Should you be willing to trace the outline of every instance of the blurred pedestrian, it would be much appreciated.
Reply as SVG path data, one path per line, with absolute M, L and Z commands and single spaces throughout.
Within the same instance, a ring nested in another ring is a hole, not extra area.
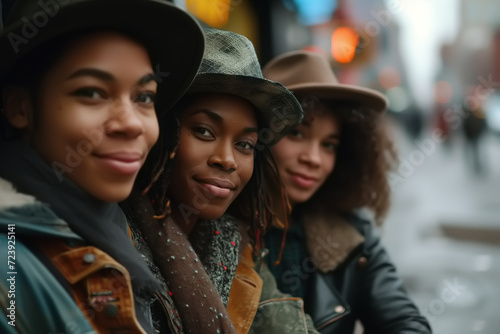
M 483 104 L 471 107 L 467 106 L 463 106 L 465 116 L 462 124 L 462 128 L 465 141 L 464 145 L 466 164 L 474 174 L 481 175 L 486 172 L 485 167 L 484 154 L 482 151 L 482 142 L 487 129 L 486 117 Z

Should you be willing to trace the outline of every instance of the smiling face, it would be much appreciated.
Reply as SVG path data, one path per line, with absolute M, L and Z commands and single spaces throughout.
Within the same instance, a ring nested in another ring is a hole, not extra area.
M 168 191 L 168 195 L 171 201 L 174 219 L 179 223 L 192 223 L 183 226 L 191 226 L 198 219 L 215 219 L 223 215 L 229 206 L 240 193 L 252 176 L 254 163 L 254 148 L 258 139 L 256 117 L 252 105 L 244 99 L 232 95 L 211 93 L 195 97 L 182 112 L 180 122 L 180 132 L 179 145 L 171 175 L 171 179 Z
M 340 125 L 332 112 L 323 110 L 307 111 L 303 121 L 275 145 L 271 149 L 278 165 L 280 175 L 292 205 L 305 202 L 311 198 L 317 190 L 321 187 L 333 170 L 335 165 L 337 148 L 339 144 L 340 130 Z
M 159 131 L 157 118 L 154 107 L 154 97 L 157 85 L 153 78 L 153 71 L 147 51 L 136 42 L 120 34 L 112 32 L 102 32 L 89 34 L 79 38 L 70 44 L 59 60 L 42 79 L 36 103 L 32 103 L 27 94 L 19 94 L 24 97 L 13 114 L 18 117 L 10 117 L 11 123 L 25 134 L 25 138 L 39 151 L 44 159 L 55 168 L 57 174 L 66 176 L 94 197 L 104 201 L 115 202 L 123 200 L 129 195 L 138 172 L 151 148 L 157 140 Z M 34 112 L 38 120 L 35 127 L 27 116 L 24 124 L 22 116 Z

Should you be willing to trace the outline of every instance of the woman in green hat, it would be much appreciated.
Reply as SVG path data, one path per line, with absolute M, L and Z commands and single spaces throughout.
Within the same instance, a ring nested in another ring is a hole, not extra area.
M 263 78 L 253 46 L 246 37 L 227 31 L 211 29 L 206 31 L 206 50 L 200 71 L 186 94 L 164 121 L 167 137 L 160 140 L 142 171 L 133 195 L 123 204 L 136 245 L 144 255 L 152 271 L 164 283 L 159 292 L 158 309 L 168 309 L 170 317 L 166 319 L 157 311 L 157 330 L 164 330 L 166 325 L 173 332 L 212 333 L 264 333 L 264 318 L 257 313 L 260 299 L 272 296 L 282 298 L 271 288 L 264 290 L 262 279 L 254 269 L 254 255 L 261 255 L 263 233 L 273 220 L 284 216 L 285 198 L 269 148 L 292 128 L 302 118 L 302 110 L 293 95 L 280 84 Z M 295 311 L 288 314 L 290 322 L 277 324 L 283 329 L 274 333 L 291 333 L 285 328 L 306 328 L 306 318 L 302 311 L 301 300 L 291 298 L 282 301 L 282 310 Z M 250 330 L 254 318 L 259 322 Z

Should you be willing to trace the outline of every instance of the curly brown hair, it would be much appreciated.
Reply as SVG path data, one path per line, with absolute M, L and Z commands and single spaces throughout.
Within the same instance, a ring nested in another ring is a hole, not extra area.
M 326 110 L 334 113 L 340 125 L 341 132 L 335 167 L 334 170 L 322 186 L 308 202 L 301 204 L 302 208 L 322 203 L 340 213 L 349 213 L 358 208 L 368 208 L 373 211 L 377 224 L 381 224 L 390 206 L 390 186 L 386 174 L 397 165 L 397 152 L 388 131 L 385 115 L 370 108 L 349 102 L 320 98 L 313 96 L 304 96 L 299 98 L 305 113 L 305 118 L 317 111 Z

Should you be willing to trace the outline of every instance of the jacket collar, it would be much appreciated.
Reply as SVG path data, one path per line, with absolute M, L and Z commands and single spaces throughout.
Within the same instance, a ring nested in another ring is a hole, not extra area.
M 35 203 L 36 201 L 35 197 L 25 194 L 20 193 L 16 191 L 11 183 L 4 179 L 0 178 L 0 210 L 3 210 L 14 207 L 19 207 Z
M 364 242 L 365 238 L 344 218 L 336 214 L 327 212 L 327 210 L 320 208 L 315 208 L 315 210 L 311 210 L 304 214 L 303 218 L 303 222 L 306 246 L 309 254 L 315 260 L 318 270 L 324 273 L 335 270 L 339 265 L 345 261 L 351 252 Z
M 83 240 L 71 230 L 65 221 L 61 219 L 46 205 L 40 202 L 33 196 L 18 192 L 11 183 L 4 179 L 0 178 L 0 226 L 4 232 L 9 224 L 15 224 L 15 230 L 17 235 L 22 235 L 32 237 L 36 236 L 65 238 L 74 243 L 83 243 Z

